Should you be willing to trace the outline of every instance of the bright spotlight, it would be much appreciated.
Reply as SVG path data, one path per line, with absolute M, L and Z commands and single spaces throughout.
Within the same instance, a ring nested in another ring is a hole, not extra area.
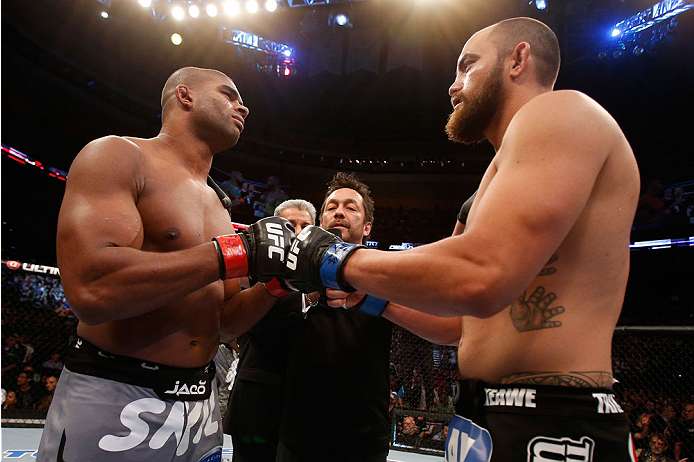
M 289 57 L 290 57 L 292 53 L 291 49 L 285 49 L 283 52 L 284 56 Z
M 258 2 L 255 0 L 250 0 L 246 2 L 245 6 L 247 11 L 252 14 L 257 12 L 259 8 Z
M 172 10 L 172 14 L 173 18 L 177 20 L 181 20 L 184 18 L 185 14 L 183 8 L 179 6 L 175 6 Z
M 237 16 L 240 11 L 240 5 L 238 1 L 234 0 L 228 0 L 223 3 L 224 12 L 228 15 L 231 16 Z
M 612 37 L 616 37 L 620 35 L 621 35 L 621 30 L 617 28 L 613 28 L 612 32 L 611 30 L 611 35 Z
M 269 12 L 274 12 L 277 10 L 278 4 L 276 0 L 267 0 L 265 3 L 265 9 Z
M 139 0 L 139 4 L 143 7 L 147 8 L 151 6 L 151 0 Z
M 171 36 L 171 40 L 172 44 L 177 46 L 182 44 L 183 40 L 181 35 L 177 33 L 173 33 Z
M 349 21 L 348 17 L 344 14 L 341 13 L 335 16 L 335 22 L 340 26 L 345 26 Z
M 216 5 L 214 4 L 209 4 L 206 8 L 206 12 L 208 16 L 212 17 L 216 17 L 218 13 L 218 10 Z
M 283 72 L 284 76 L 289 76 L 291 73 L 291 71 L 289 67 L 286 67 Z
M 189 15 L 194 18 L 195 18 L 199 17 L 200 11 L 199 7 L 196 5 L 191 5 L 188 10 Z
M 102 18 L 107 19 L 109 18 L 109 13 L 105 11 L 102 11 L 100 14 Z
M 544 10 L 547 8 L 547 4 L 546 0 L 535 0 L 535 7 L 539 10 Z

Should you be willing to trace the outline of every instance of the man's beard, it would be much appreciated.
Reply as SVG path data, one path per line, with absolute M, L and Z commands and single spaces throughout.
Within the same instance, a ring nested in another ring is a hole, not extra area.
M 484 133 L 501 107 L 502 91 L 501 66 L 499 65 L 492 73 L 485 83 L 484 88 L 478 93 L 472 96 L 460 95 L 461 103 L 450 115 L 445 128 L 450 140 L 466 144 L 473 144 L 481 142 L 485 139 Z

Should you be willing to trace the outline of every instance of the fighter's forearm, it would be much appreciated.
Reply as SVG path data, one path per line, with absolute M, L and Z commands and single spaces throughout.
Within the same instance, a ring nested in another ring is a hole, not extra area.
M 359 291 L 400 304 L 422 312 L 446 317 L 466 315 L 485 317 L 493 315 L 509 304 L 523 289 L 518 280 L 513 284 L 504 281 L 504 273 L 501 267 L 489 261 L 480 261 L 468 256 L 462 255 L 456 249 L 457 243 L 452 240 L 463 238 L 459 236 L 445 239 L 436 243 L 405 251 L 389 252 L 366 249 L 357 250 L 344 267 L 343 276 L 348 283 Z
M 126 247 L 115 247 L 105 248 L 95 254 L 91 262 L 71 262 L 59 257 L 62 280 L 68 302 L 80 321 L 86 324 L 98 324 L 108 321 L 130 318 L 149 312 L 178 300 L 208 285 L 220 280 L 219 260 L 213 243 L 209 242 L 189 249 L 172 252 L 148 252 Z M 79 255 L 67 257 L 79 259 Z
M 420 312 L 406 307 L 393 302 L 389 302 L 381 316 L 404 328 L 418 336 L 435 344 L 457 346 L 461 336 L 461 319 L 458 317 L 441 317 Z
M 252 288 L 238 292 L 230 299 L 225 304 L 221 313 L 221 330 L 226 337 L 233 338 L 237 338 L 245 333 L 264 317 L 267 313 L 274 305 L 278 299 L 270 294 L 262 283 L 257 283 Z

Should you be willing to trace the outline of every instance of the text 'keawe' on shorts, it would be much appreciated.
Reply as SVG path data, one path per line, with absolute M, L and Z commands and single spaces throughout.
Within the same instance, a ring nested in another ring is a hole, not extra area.
M 635 462 L 636 458 L 626 416 L 615 400 L 613 393 L 607 389 L 524 385 L 488 385 L 478 381 L 472 386 L 467 385 L 462 387 L 468 393 L 463 393 L 456 408 L 456 414 L 451 421 L 446 442 L 446 461 L 451 462 Z

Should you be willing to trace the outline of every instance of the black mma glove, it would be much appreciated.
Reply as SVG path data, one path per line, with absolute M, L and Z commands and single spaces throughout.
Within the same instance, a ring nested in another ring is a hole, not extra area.
M 270 217 L 259 220 L 238 234 L 218 236 L 213 239 L 217 248 L 220 265 L 220 279 L 227 279 L 251 276 L 262 282 L 269 282 L 275 277 L 281 277 L 284 271 L 286 254 L 290 244 L 296 236 L 292 224 L 283 217 Z
M 476 190 L 465 202 L 462 206 L 457 218 L 458 221 L 463 224 L 466 224 L 468 214 L 476 196 L 477 192 Z
M 365 246 L 345 243 L 336 235 L 317 226 L 310 225 L 304 228 L 292 243 L 287 256 L 284 278 L 290 285 L 304 293 L 314 292 L 324 287 L 336 289 L 346 292 L 355 292 L 354 288 L 350 286 L 343 280 L 342 273 L 343 266 L 354 251 Z

